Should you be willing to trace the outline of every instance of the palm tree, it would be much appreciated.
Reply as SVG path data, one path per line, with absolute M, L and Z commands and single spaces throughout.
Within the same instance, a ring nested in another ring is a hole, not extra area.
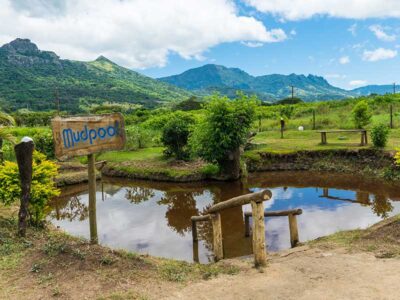
M 15 144 L 16 140 L 16 138 L 11 134 L 7 132 L 5 126 L 9 127 L 10 126 L 14 126 L 15 124 L 15 120 L 9 115 L 5 113 L 1 112 L 0 113 L 0 164 L 2 164 L 4 159 L 3 156 L 2 145 L 3 147 L 3 141 L 7 141 L 13 144 Z

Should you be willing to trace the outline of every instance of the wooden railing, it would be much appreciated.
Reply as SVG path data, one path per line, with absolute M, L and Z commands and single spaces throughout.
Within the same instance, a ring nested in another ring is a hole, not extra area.
M 267 258 L 266 255 L 265 228 L 264 217 L 271 217 L 288 216 L 289 224 L 291 246 L 295 247 L 299 241 L 297 222 L 296 216 L 302 214 L 302 210 L 298 209 L 279 211 L 273 211 L 265 212 L 263 202 L 272 198 L 272 193 L 268 190 L 262 190 L 264 191 L 240 196 L 215 204 L 207 210 L 205 215 L 191 217 L 193 242 L 197 244 L 198 240 L 197 227 L 196 222 L 211 221 L 213 234 L 213 245 L 214 257 L 216 261 L 223 259 L 223 246 L 222 237 L 221 218 L 220 213 L 222 210 L 244 205 L 251 203 L 252 212 L 244 212 L 245 222 L 245 237 L 250 236 L 250 217 L 253 217 L 252 228 L 252 241 L 255 265 L 258 266 L 265 266 Z
M 264 207 L 263 202 L 271 199 L 272 195 L 271 191 L 267 190 L 264 190 L 259 192 L 240 196 L 215 204 L 207 210 L 206 215 L 200 216 L 195 216 L 191 218 L 192 222 L 192 228 L 193 240 L 197 242 L 197 231 L 196 222 L 211 220 L 213 233 L 213 247 L 215 259 L 217 261 L 223 258 L 223 253 L 222 232 L 220 211 L 231 208 L 248 204 L 250 203 L 252 208 L 253 222 L 253 249 L 256 266 L 266 266 L 265 235 L 264 212 Z
M 301 215 L 303 210 L 299 209 L 293 209 L 295 210 L 274 211 L 270 211 L 264 212 L 264 217 L 273 217 L 288 216 L 289 223 L 290 239 L 291 247 L 295 247 L 298 244 L 299 240 L 297 221 L 297 215 Z M 245 221 L 245 235 L 246 237 L 250 236 L 250 224 L 249 220 L 252 216 L 252 212 L 246 212 L 244 213 Z

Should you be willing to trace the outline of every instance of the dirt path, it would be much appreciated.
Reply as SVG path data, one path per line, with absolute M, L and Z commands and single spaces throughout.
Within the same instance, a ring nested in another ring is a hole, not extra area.
M 400 290 L 398 286 L 400 278 L 400 259 L 393 258 L 385 259 L 380 259 L 369 253 L 348 253 L 345 249 L 325 250 L 305 246 L 298 248 L 293 252 L 285 252 L 270 257 L 269 265 L 262 273 L 255 269 L 248 266 L 247 270 L 235 276 L 224 276 L 190 285 L 165 299 L 358 299 L 400 299 Z M 247 261 L 246 265 L 251 266 L 251 261 Z

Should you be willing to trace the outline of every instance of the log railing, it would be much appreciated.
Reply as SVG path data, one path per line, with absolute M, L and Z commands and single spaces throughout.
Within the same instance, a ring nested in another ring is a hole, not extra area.
M 273 217 L 288 216 L 289 224 L 290 237 L 291 247 L 295 247 L 298 244 L 299 240 L 297 221 L 297 215 L 301 215 L 303 210 L 299 209 L 293 209 L 295 210 L 273 211 L 264 212 L 264 217 Z M 250 224 L 249 220 L 252 216 L 252 212 L 246 212 L 244 213 L 245 221 L 245 236 L 248 237 L 250 236 Z
M 248 204 L 250 203 L 252 208 L 253 222 L 253 249 L 255 260 L 255 266 L 266 266 L 266 253 L 265 249 L 266 245 L 265 240 L 264 209 L 263 201 L 270 200 L 272 196 L 271 190 L 264 190 L 259 192 L 243 195 L 218 203 L 214 205 L 207 210 L 206 215 L 200 216 L 194 216 L 191 218 L 192 222 L 192 228 L 193 240 L 197 243 L 197 231 L 196 222 L 211 220 L 213 231 L 213 247 L 215 259 L 217 261 L 223 258 L 223 253 L 222 232 L 220 211 L 231 208 Z

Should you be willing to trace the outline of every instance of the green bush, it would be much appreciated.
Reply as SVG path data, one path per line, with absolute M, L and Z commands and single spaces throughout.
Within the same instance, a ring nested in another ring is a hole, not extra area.
M 49 131 L 42 131 L 36 133 L 31 137 L 34 141 L 36 150 L 44 154 L 49 158 L 53 159 L 56 157 L 55 156 L 53 134 Z
M 389 132 L 389 128 L 386 125 L 382 124 L 378 124 L 373 127 L 371 131 L 371 136 L 373 143 L 374 146 L 378 148 L 383 148 L 386 146 L 388 139 Z
M 135 150 L 145 148 L 153 146 L 157 146 L 158 139 L 159 135 L 155 131 L 150 129 L 144 128 L 141 126 L 130 126 L 126 128 L 126 139 L 125 150 L 130 150 L 128 151 Z
M 354 107 L 352 111 L 353 120 L 356 127 L 360 129 L 364 127 L 370 123 L 372 115 L 368 104 L 367 101 L 363 100 L 357 103 Z
M 170 115 L 170 118 L 164 126 L 162 132 L 161 141 L 166 148 L 165 154 L 167 155 L 174 156 L 178 159 L 188 159 L 189 155 L 188 147 L 187 146 L 190 133 L 190 128 L 194 123 L 194 119 L 189 115 L 179 112 Z
M 31 197 L 28 210 L 29 210 L 30 222 L 33 225 L 39 225 L 45 217 L 48 202 L 51 198 L 59 195 L 60 191 L 54 186 L 53 179 L 57 174 L 57 165 L 50 161 L 46 160 L 46 156 L 36 151 L 35 150 L 33 158 L 33 171 L 31 191 L 30 195 Z M 21 189 L 17 163 L 6 161 L 0 169 L 0 202 L 6 205 L 10 205 L 20 200 Z

